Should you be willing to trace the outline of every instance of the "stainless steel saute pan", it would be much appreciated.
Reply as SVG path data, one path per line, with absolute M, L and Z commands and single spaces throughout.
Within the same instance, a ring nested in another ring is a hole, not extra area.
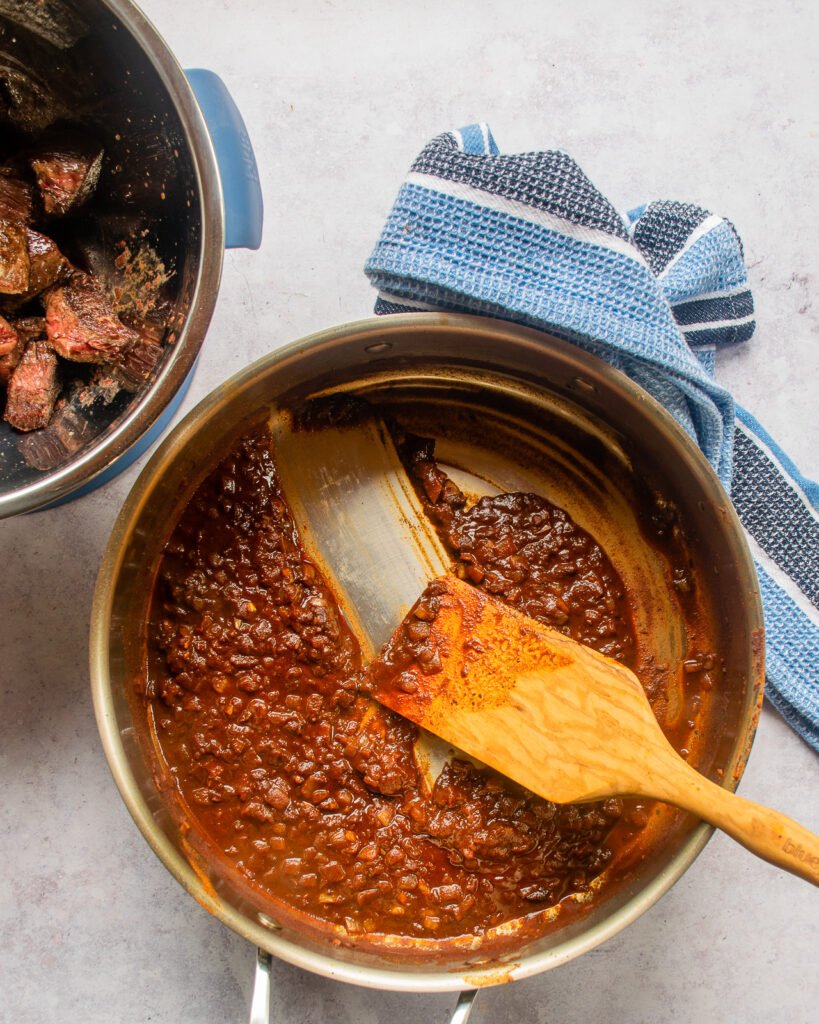
M 215 390 L 165 440 L 138 479 L 114 527 L 99 576 L 92 617 L 91 668 L 94 703 L 103 744 L 121 796 L 154 852 L 198 902 L 259 948 L 298 966 L 342 981 L 394 990 L 438 992 L 469 989 L 524 978 L 564 963 L 602 943 L 643 913 L 679 878 L 707 842 L 712 829 L 670 810 L 647 853 L 582 913 L 555 916 L 554 926 L 532 942 L 522 938 L 499 958 L 488 959 L 477 949 L 465 949 L 441 965 L 398 943 L 383 949 L 321 939 L 292 923 L 190 843 L 163 793 L 163 769 L 152 749 L 135 683 L 142 669 L 149 597 L 163 546 L 176 519 L 198 483 L 251 425 L 264 418 L 273 404 L 293 396 L 341 390 L 400 406 L 431 410 L 445 423 L 448 409 L 467 410 L 486 438 L 504 435 L 511 443 L 484 444 L 474 435 L 468 443 L 454 433 L 440 440 L 439 457 L 489 477 L 537 481 L 599 540 L 634 593 L 638 629 L 659 658 L 683 658 L 686 649 L 674 598 L 677 585 L 647 544 L 633 496 L 654 495 L 661 509 L 675 508 L 677 528 L 684 536 L 708 637 L 725 663 L 708 726 L 691 746 L 690 759 L 704 773 L 733 789 L 741 776 L 757 722 L 763 687 L 762 617 L 754 570 L 738 521 L 716 477 L 690 439 L 654 401 L 622 375 L 569 344 L 531 330 L 479 317 L 414 314 L 364 320 L 326 330 L 266 356 Z

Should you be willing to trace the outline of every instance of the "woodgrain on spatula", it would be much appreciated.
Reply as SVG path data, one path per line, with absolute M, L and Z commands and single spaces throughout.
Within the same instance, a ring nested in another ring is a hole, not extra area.
M 637 677 L 628 668 L 525 616 L 453 576 L 444 576 L 432 583 L 371 668 L 369 678 L 375 699 L 548 800 L 564 804 L 627 795 L 663 800 L 691 812 L 724 831 L 755 854 L 819 886 L 819 838 L 786 816 L 740 797 L 708 780 L 685 762 L 664 737 Z

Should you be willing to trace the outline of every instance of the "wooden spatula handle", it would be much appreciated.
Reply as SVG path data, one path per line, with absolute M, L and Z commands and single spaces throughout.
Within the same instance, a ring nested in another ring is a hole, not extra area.
M 781 813 L 738 796 L 708 780 L 678 758 L 678 769 L 671 771 L 664 781 L 663 788 L 668 787 L 667 792 L 661 798 L 695 814 L 725 832 L 756 855 L 814 884 L 819 886 L 819 837 Z

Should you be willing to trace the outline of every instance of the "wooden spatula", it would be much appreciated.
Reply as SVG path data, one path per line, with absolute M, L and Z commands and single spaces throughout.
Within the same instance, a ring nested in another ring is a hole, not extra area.
M 554 802 L 579 802 L 617 794 L 659 799 L 683 808 L 727 832 L 757 855 L 819 885 L 819 838 L 785 816 L 731 794 L 693 770 L 667 743 L 636 677 L 627 668 L 512 610 L 482 592 L 448 575 L 435 582 L 438 612 L 430 624 L 428 642 L 441 659 L 441 670 L 425 674 L 419 667 L 436 668 L 437 658 L 400 667 L 393 664 L 400 628 L 371 671 L 375 698 L 422 727 L 417 760 L 431 785 L 454 747 Z M 383 424 L 376 417 L 301 431 L 285 410 L 271 417 L 276 459 L 283 489 L 304 545 L 329 579 L 368 660 L 374 657 L 415 603 L 428 581 L 445 573 L 451 563 L 426 516 Z
M 783 815 L 730 793 L 695 771 L 673 749 L 662 733 L 639 681 L 629 669 L 510 608 L 450 574 L 433 581 L 369 670 L 373 696 L 395 711 L 460 748 L 544 798 L 559 803 L 580 802 L 621 795 L 658 799 L 688 810 L 729 834 L 753 853 L 819 886 L 819 838 Z M 418 655 L 418 627 L 429 632 Z

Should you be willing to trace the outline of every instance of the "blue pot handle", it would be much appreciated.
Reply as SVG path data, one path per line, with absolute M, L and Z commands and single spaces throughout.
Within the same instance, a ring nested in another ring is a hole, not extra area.
M 258 170 L 251 142 L 241 114 L 222 80 L 213 72 L 203 69 L 186 69 L 185 73 L 201 108 L 214 148 L 220 173 L 225 215 L 225 248 L 258 249 L 261 243 L 263 220 L 263 202 Z

